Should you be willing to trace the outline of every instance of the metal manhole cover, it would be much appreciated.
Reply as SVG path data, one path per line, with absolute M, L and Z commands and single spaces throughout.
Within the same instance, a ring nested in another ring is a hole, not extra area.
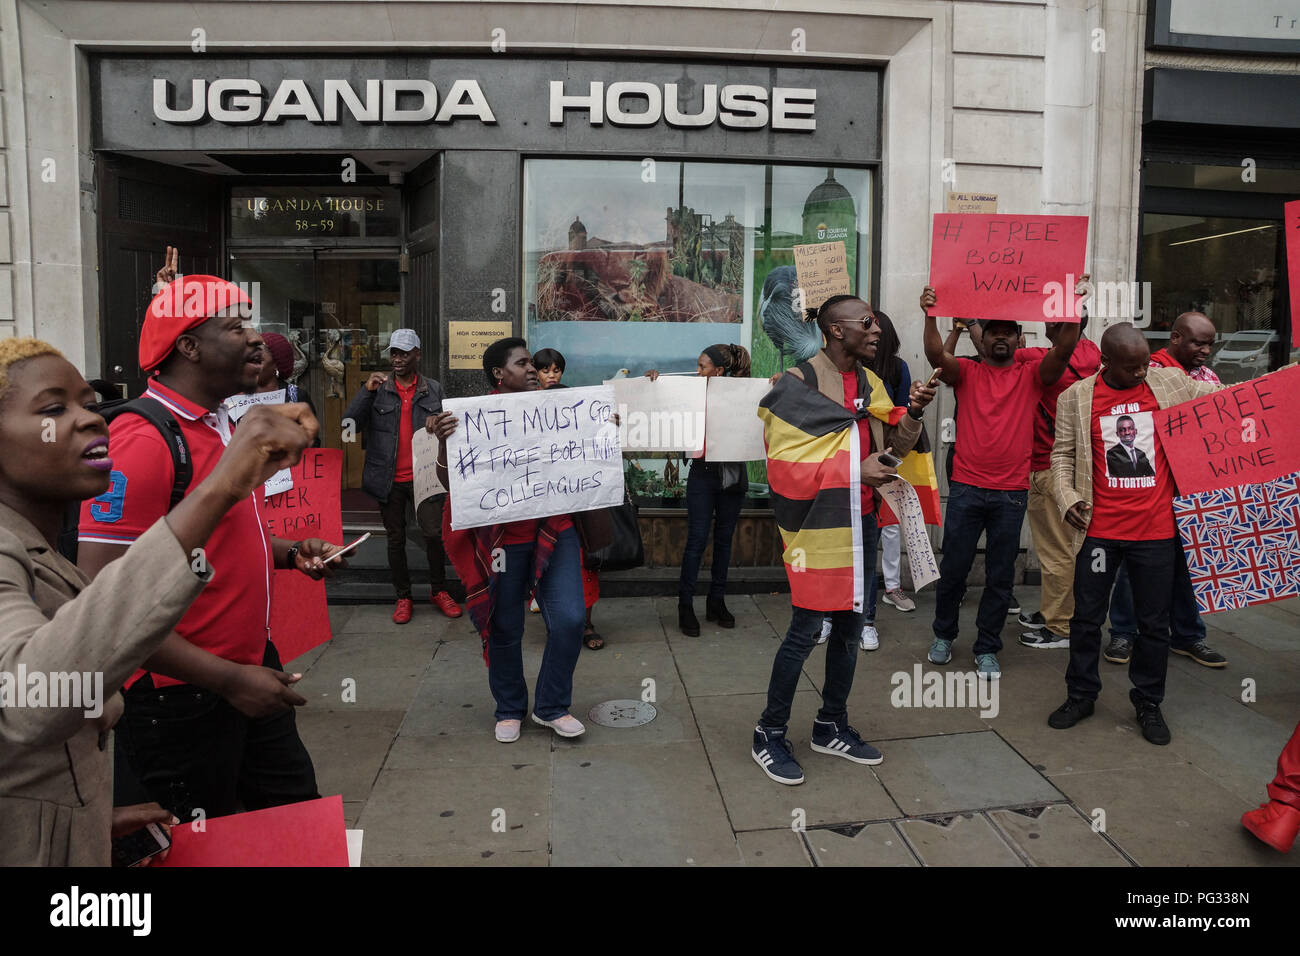
M 657 711 L 653 704 L 638 700 L 625 699 L 605 701 L 592 707 L 588 715 L 590 720 L 602 726 L 618 728 L 631 727 L 647 724 L 657 716 Z

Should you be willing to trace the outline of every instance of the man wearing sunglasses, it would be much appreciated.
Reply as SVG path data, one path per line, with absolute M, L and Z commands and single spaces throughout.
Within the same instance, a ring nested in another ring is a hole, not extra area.
M 932 310 L 936 303 L 936 291 L 927 285 L 919 300 L 925 316 L 924 346 L 927 359 L 940 373 L 940 380 L 953 387 L 957 398 L 957 434 L 964 436 L 957 449 L 949 485 L 932 642 L 927 659 L 936 664 L 949 664 L 958 631 L 960 606 L 981 533 L 986 536 L 985 586 L 977 614 L 978 634 L 973 648 L 978 677 L 989 681 L 1001 677 L 997 654 L 1002 648 L 1001 634 L 1010 604 L 1022 524 L 1027 508 L 1034 421 L 1043 390 L 1055 384 L 1065 371 L 1080 334 L 1078 323 L 1065 324 L 1042 357 L 1017 363 L 1015 354 L 1021 331 L 1017 322 L 995 320 L 982 322 L 983 362 L 959 358 L 946 350 Z

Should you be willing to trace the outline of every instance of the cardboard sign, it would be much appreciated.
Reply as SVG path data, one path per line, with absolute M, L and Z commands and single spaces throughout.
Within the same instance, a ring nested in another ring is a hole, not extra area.
M 152 865 L 169 867 L 349 867 L 349 851 L 341 796 L 335 796 L 204 820 L 203 830 L 195 831 L 193 822 L 171 828 L 172 848 L 166 860 Z
M 255 405 L 271 405 L 284 404 L 287 398 L 285 388 L 261 393 L 234 395 L 224 401 L 232 422 L 237 422 Z M 281 469 L 264 483 L 263 493 L 267 496 L 283 493 L 292 487 L 292 477 L 290 469 Z
M 269 534 L 295 541 L 315 536 L 333 544 L 343 544 L 340 494 L 343 451 L 331 449 L 308 449 L 292 471 L 294 487 L 287 493 L 265 498 L 260 502 L 262 516 Z M 314 581 L 295 569 L 278 569 L 272 572 L 272 608 L 271 637 L 285 665 L 307 651 L 332 639 L 324 581 Z
M 653 381 L 642 376 L 608 380 L 604 384 L 613 388 L 619 416 L 620 441 L 624 451 L 653 452 L 676 451 L 696 454 L 703 449 L 705 438 L 706 389 L 709 380 L 699 376 L 683 376 L 671 375 Z
M 488 346 L 499 339 L 513 336 L 513 322 L 508 321 L 449 321 L 448 326 L 449 369 L 482 369 L 482 357 Z
M 994 214 L 998 212 L 998 194 L 956 192 L 950 191 L 946 195 L 945 211 L 949 213 L 961 213 Z
M 817 308 L 830 297 L 843 294 L 850 294 L 850 278 L 845 243 L 841 241 L 814 244 L 794 245 L 793 253 L 799 289 L 803 295 L 802 307 L 806 310 Z
M 437 494 L 445 493 L 446 489 L 437 477 L 436 464 L 440 451 L 440 443 L 438 438 L 424 428 L 419 428 L 414 431 L 412 442 L 413 468 L 413 485 L 415 504 L 417 508 L 422 501 Z
M 444 410 L 457 415 L 458 427 L 446 440 L 452 529 L 461 529 L 621 505 L 624 499 L 622 460 L 617 427 L 612 420 L 616 410 L 613 388 L 605 386 L 543 390 L 444 400 Z
M 707 379 L 705 430 L 705 459 L 716 462 L 739 462 L 755 460 L 766 460 L 767 454 L 763 431 L 763 422 L 758 416 L 759 403 L 772 387 L 766 378 L 734 378 L 717 376 Z
M 1300 394 L 1300 367 L 1291 367 L 1235 385 L 1208 396 L 1153 412 L 1157 433 L 1181 495 L 1248 484 L 1266 482 L 1300 470 L 1300 431 L 1295 424 L 1295 400 Z
M 877 490 L 899 520 L 901 539 L 907 550 L 909 566 L 914 590 L 918 591 L 927 584 L 939 579 L 940 575 L 926 527 L 926 520 L 921 502 L 915 488 L 905 480 L 900 479 L 880 485 Z
M 1300 348 L 1300 199 L 1284 204 L 1284 227 L 1290 296 L 1290 315 L 1292 342 L 1292 349 Z
M 935 289 L 937 301 L 930 314 L 966 319 L 998 319 L 1022 322 L 1079 321 L 1074 292 L 1077 277 L 1084 273 L 1088 221 L 1086 217 L 942 213 L 934 216 L 932 235 L 930 285 Z

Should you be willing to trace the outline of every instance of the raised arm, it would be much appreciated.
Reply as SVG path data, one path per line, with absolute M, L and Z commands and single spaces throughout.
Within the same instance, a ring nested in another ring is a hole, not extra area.
M 938 331 L 936 318 L 929 311 L 936 305 L 936 294 L 932 287 L 926 286 L 920 298 L 920 306 L 925 313 L 924 336 L 924 348 L 927 360 L 933 368 L 940 370 L 940 380 L 949 385 L 954 385 L 961 379 L 961 363 L 946 346 Z
M 1049 387 L 1057 382 L 1065 372 L 1070 357 L 1079 339 L 1080 323 L 1063 324 L 1055 342 L 1045 354 L 1039 367 L 1040 381 L 1044 387 Z

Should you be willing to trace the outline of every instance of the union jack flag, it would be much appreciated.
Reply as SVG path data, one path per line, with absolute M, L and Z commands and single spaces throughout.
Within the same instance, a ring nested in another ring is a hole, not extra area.
M 1200 612 L 1205 614 L 1300 596 L 1300 471 L 1268 482 L 1208 491 L 1174 498 L 1174 510 Z

